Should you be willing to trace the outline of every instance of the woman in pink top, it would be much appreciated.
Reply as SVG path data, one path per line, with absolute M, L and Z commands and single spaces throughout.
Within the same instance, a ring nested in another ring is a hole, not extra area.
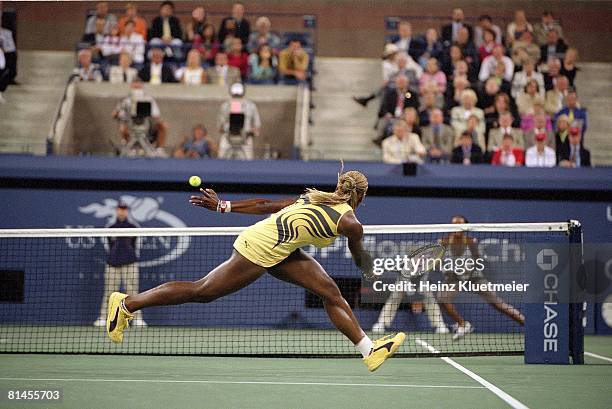
M 428 83 L 433 82 L 437 85 L 438 92 L 443 94 L 446 90 L 446 75 L 439 69 L 438 60 L 435 58 L 430 58 L 427 62 L 426 70 L 421 76 L 419 80 L 419 87 L 423 91 Z

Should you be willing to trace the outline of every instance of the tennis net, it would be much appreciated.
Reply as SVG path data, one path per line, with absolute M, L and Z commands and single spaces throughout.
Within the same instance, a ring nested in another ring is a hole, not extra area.
M 275 356 L 356 356 L 355 346 L 332 326 L 318 297 L 301 288 L 266 274 L 246 288 L 211 303 L 149 308 L 137 315 L 121 344 L 112 344 L 104 333 L 105 301 L 110 291 L 139 292 L 173 280 L 196 281 L 230 256 L 234 239 L 243 228 L 71 229 L 0 230 L 0 353 L 64 353 Z M 340 238 L 329 248 L 305 248 L 326 270 L 335 281 L 364 329 L 373 337 L 399 330 L 409 332 L 409 339 L 398 353 L 406 356 L 453 355 L 519 354 L 524 352 L 523 310 L 527 295 L 519 286 L 528 283 L 532 260 L 530 249 L 540 243 L 567 245 L 571 223 L 537 223 L 533 224 L 468 224 L 401 226 L 365 226 L 365 246 L 375 259 L 375 278 L 366 282 L 353 264 L 345 239 Z M 134 240 L 136 261 L 109 268 L 108 244 L 111 240 Z M 415 250 L 431 245 L 442 246 L 443 252 L 431 257 L 436 260 L 432 268 L 420 268 L 423 264 L 400 264 L 426 258 L 430 253 L 415 254 Z M 476 266 L 470 270 L 467 266 L 470 257 Z

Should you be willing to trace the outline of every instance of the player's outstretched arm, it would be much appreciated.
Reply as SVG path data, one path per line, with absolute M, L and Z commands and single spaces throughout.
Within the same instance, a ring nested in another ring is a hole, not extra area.
M 372 268 L 373 270 L 373 263 L 371 255 L 365 250 L 363 243 L 363 227 L 359 221 L 356 218 L 352 211 L 346 213 L 341 219 L 338 225 L 338 232 L 348 238 L 348 246 L 355 264 L 362 272 L 364 277 L 368 279 L 373 277 Z
M 201 196 L 191 196 L 189 201 L 192 205 L 205 208 L 212 211 L 244 213 L 245 214 L 272 214 L 295 202 L 295 199 L 281 199 L 275 200 L 260 198 L 248 199 L 232 201 L 224 201 L 219 199 L 215 191 L 211 189 L 200 189 Z

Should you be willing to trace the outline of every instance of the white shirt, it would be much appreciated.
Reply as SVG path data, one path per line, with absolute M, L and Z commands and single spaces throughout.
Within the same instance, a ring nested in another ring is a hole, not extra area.
M 191 69 L 187 67 L 183 67 L 176 71 L 176 75 L 177 80 L 181 81 L 185 84 L 192 85 L 198 85 L 202 84 L 202 77 L 204 69 L 200 67 L 194 68 L 196 69 Z
M 137 64 L 141 64 L 144 62 L 145 46 L 145 42 L 141 34 L 136 33 L 132 33 L 129 37 L 123 35 L 120 40 L 120 45 L 121 49 L 127 51 L 131 55 L 133 62 Z
M 484 83 L 495 71 L 498 62 L 494 56 L 490 55 L 483 60 L 480 71 L 479 76 L 479 80 Z M 508 81 L 512 81 L 514 70 L 514 64 L 511 58 L 505 56 L 501 57 L 505 67 L 504 79 Z
M 10 30 L 0 27 L 0 42 L 2 43 L 2 47 L 1 47 L 5 53 L 11 53 L 16 51 L 16 47 L 14 41 L 12 33 Z
M 544 150 L 542 153 L 538 153 L 537 146 L 534 145 L 526 150 L 525 166 L 530 167 L 554 167 L 556 164 L 556 155 L 554 150 L 548 146 L 544 146 Z
M 382 64 L 383 81 L 388 82 L 391 77 L 396 73 L 397 73 L 398 69 L 397 65 L 393 62 L 388 60 L 384 60 Z
M 422 161 L 419 155 L 423 155 L 427 152 L 416 133 L 408 133 L 401 141 L 397 136 L 393 135 L 385 139 L 382 143 L 382 158 L 384 163 L 393 164 L 400 164 L 408 161 L 421 163 Z

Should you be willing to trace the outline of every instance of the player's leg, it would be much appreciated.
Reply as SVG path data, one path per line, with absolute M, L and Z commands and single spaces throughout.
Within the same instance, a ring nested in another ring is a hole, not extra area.
M 377 321 L 372 328 L 372 332 L 377 333 L 384 333 L 386 329 L 390 327 L 396 315 L 400 305 L 404 296 L 404 293 L 399 291 L 392 291 L 385 303 L 379 314 Z M 400 282 L 401 280 L 397 281 Z
M 360 326 L 349 305 L 342 295 L 336 283 L 325 271 L 316 260 L 301 250 L 297 250 L 281 263 L 268 270 L 270 274 L 279 279 L 301 286 L 319 296 L 330 319 L 336 327 L 340 331 L 355 344 L 359 343 L 366 335 Z
M 322 299 L 325 310 L 336 328 L 352 341 L 364 357 L 364 362 L 370 371 L 376 370 L 384 361 L 395 353 L 405 339 L 405 333 L 400 333 L 372 342 L 362 329 L 347 302 L 343 297 L 337 285 L 316 260 L 300 249 L 294 252 L 285 260 L 269 270 L 270 274 L 277 278 L 300 286 L 316 294 Z
M 113 342 L 123 342 L 123 332 L 129 325 L 134 316 L 134 312 L 147 307 L 184 304 L 190 302 L 197 302 L 206 303 L 228 294 L 235 292 L 251 283 L 261 276 L 266 271 L 263 267 L 256 265 L 238 253 L 234 251 L 229 259 L 214 269 L 203 278 L 195 282 L 183 281 L 168 282 L 157 287 L 136 295 L 128 295 L 115 292 L 110 295 L 107 319 L 107 333 Z
M 455 333 L 453 336 L 453 340 L 458 340 L 465 336 L 466 334 L 471 333 L 473 329 L 470 322 L 464 320 L 463 318 L 457 310 L 452 301 L 456 295 L 456 291 L 445 291 L 439 293 L 438 298 L 440 308 L 447 314 L 451 317 L 451 318 L 456 324 L 456 328 Z
M 503 301 L 495 292 L 489 291 L 484 291 L 479 293 L 489 304 L 502 313 L 506 315 L 521 325 L 524 325 L 525 319 L 524 315 L 517 309 L 513 306 Z
M 125 289 L 127 294 L 130 295 L 138 294 L 139 290 L 139 268 L 137 263 L 133 263 L 122 267 L 122 279 L 125 284 Z M 133 325 L 138 326 L 146 326 L 146 322 L 143 320 L 141 311 L 134 312 L 134 318 Z
M 128 296 L 125 300 L 125 307 L 131 312 L 153 306 L 177 305 L 192 302 L 206 303 L 239 290 L 259 278 L 267 270 L 253 263 L 234 250 L 231 257 L 198 281 L 179 281 L 169 282 L 136 295 Z
M 434 295 L 430 292 L 424 292 L 423 295 L 425 303 L 425 310 L 429 321 L 434 330 L 435 333 L 441 334 L 445 334 L 449 332 L 449 331 L 443 319 L 440 307 Z

